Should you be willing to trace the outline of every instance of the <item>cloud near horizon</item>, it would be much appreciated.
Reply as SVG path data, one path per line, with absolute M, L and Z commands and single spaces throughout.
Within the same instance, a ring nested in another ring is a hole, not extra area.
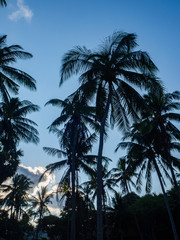
M 45 168 L 40 166 L 36 167 L 33 168 L 29 166 L 25 166 L 21 164 L 20 166 L 19 164 L 18 172 L 19 174 L 23 174 L 29 178 L 30 178 L 33 183 L 33 193 L 37 192 L 37 190 L 44 186 L 47 186 L 48 184 L 48 188 L 53 189 L 53 188 L 55 184 L 55 175 L 53 174 L 45 173 L 43 177 L 39 183 L 40 176 L 44 173 L 45 169 Z
M 36 167 L 25 166 L 21 164 L 18 169 L 18 174 L 24 174 L 26 177 L 30 178 L 33 183 L 33 185 L 29 193 L 34 196 L 37 196 L 37 191 L 41 189 L 40 188 L 44 186 L 48 186 L 48 194 L 53 193 L 55 193 L 57 188 L 57 185 L 55 181 L 55 174 L 52 174 L 46 173 L 40 183 L 39 180 L 40 176 L 44 173 L 45 169 L 45 168 L 40 166 Z M 51 203 L 48 207 L 51 213 L 56 215 L 59 216 L 61 210 L 57 203 L 55 195 L 54 196 L 52 200 L 52 205 Z
M 24 5 L 24 0 L 17 0 L 17 4 L 18 10 L 15 11 L 8 16 L 11 21 L 16 21 L 22 18 L 26 19 L 25 20 L 30 22 L 33 16 L 34 15 L 32 10 L 26 5 Z
M 21 164 L 20 164 L 17 171 L 18 174 L 22 174 L 29 178 L 32 182 L 33 182 L 32 187 L 28 192 L 30 195 L 37 196 L 37 192 L 42 188 L 40 187 L 47 186 L 48 188 L 48 194 L 53 193 L 55 193 L 57 188 L 56 178 L 55 174 L 53 174 L 45 173 L 40 183 L 39 180 L 40 176 L 44 173 L 45 169 L 45 168 L 41 166 L 35 167 L 25 166 Z M 49 204 L 48 207 L 52 215 L 53 214 L 59 216 L 61 211 L 62 210 L 60 206 L 57 202 L 56 198 L 56 194 L 53 195 L 55 196 L 51 199 L 52 201 L 53 202 Z M 10 178 L 3 183 L 7 185 L 8 185 L 12 183 L 12 178 Z M 1 192 L 0 197 L 4 197 L 7 193 L 5 193 Z

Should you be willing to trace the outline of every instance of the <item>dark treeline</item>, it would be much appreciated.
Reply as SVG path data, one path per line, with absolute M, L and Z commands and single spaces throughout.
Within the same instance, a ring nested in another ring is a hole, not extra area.
M 148 240 L 162 239 L 166 240 L 173 239 L 172 232 L 162 194 L 157 195 L 155 194 L 148 194 L 141 197 L 133 192 L 122 196 L 118 193 L 114 194 L 111 198 L 109 205 L 106 205 L 106 212 L 103 211 L 104 225 L 104 239 L 111 239 L 115 240 L 120 239 L 126 240 L 141 239 Z M 39 239 L 49 239 L 68 240 L 69 238 L 70 225 L 71 221 L 69 203 L 71 200 L 69 195 L 66 199 L 60 216 L 56 216 L 50 214 L 42 217 L 41 221 L 38 225 L 39 231 Z M 89 196 L 79 191 L 77 198 L 78 204 L 76 211 L 77 232 L 76 238 L 80 240 L 92 240 L 96 239 L 96 211 L 93 203 Z M 15 219 L 10 219 L 6 211 L 1 211 L 0 216 L 0 237 L 3 239 L 36 239 L 37 226 L 35 229 L 30 220 L 30 216 L 24 212 L 22 216 L 19 220 Z M 180 216 L 178 210 L 178 203 L 174 189 L 167 192 L 168 198 L 172 211 L 175 222 L 178 227 Z M 179 229 L 177 229 L 179 234 L 180 234 Z M 37 217 L 39 220 L 39 215 Z
M 48 128 L 50 133 L 56 134 L 59 144 L 59 149 L 44 146 L 44 151 L 48 154 L 56 157 L 56 161 L 48 165 L 40 180 L 45 174 L 60 170 L 62 174 L 56 191 L 57 199 L 62 210 L 60 216 L 52 216 L 48 207 L 54 194 L 48 192 L 48 186 L 42 188 L 33 196 L 29 194 L 33 182 L 25 176 L 16 174 L 23 152 L 19 147 L 20 141 L 38 143 L 39 140 L 35 122 L 27 118 L 28 114 L 39 110 L 38 106 L 27 100 L 22 100 L 13 96 L 18 94 L 21 84 L 31 90 L 36 90 L 36 81 L 26 73 L 11 66 L 16 60 L 32 58 L 32 54 L 25 52 L 20 45 L 6 46 L 6 36 L 0 37 L 0 183 L 1 190 L 0 236 L 5 239 L 41 239 L 46 238 L 64 240 L 86 240 L 95 239 L 99 240 L 118 239 L 124 240 L 133 239 L 173 239 L 178 240 L 180 233 L 178 228 L 180 215 L 180 191 L 178 183 L 180 164 L 179 158 L 173 153 L 180 151 L 180 132 L 176 125 L 180 120 L 180 115 L 178 111 L 180 107 L 180 92 L 176 91 L 172 93 L 166 92 L 161 81 L 157 77 L 158 68 L 146 52 L 138 49 L 137 35 L 123 32 L 115 32 L 104 41 L 95 52 L 84 47 L 77 46 L 63 55 L 61 69 L 60 86 L 73 75 L 77 75 L 80 85 L 78 89 L 64 100 L 60 99 L 51 99 L 45 104 L 54 106 L 61 109 L 59 116 Z M 125 149 L 125 155 L 118 159 L 116 168 L 108 169 L 110 161 L 116 161 L 103 155 L 104 142 L 108 135 L 109 126 L 119 128 L 122 139 L 118 146 L 111 146 L 116 150 Z M 153 174 L 157 175 L 162 192 L 158 195 L 151 195 Z M 131 190 L 139 192 L 144 185 L 148 194 L 142 197 L 136 194 Z M 87 175 L 88 181 L 80 184 L 79 179 L 82 171 Z M 172 190 L 166 191 L 165 189 L 167 179 L 172 185 Z M 98 153 L 93 155 L 92 151 L 95 144 L 98 144 Z M 6 1 L 0 1 L 2 6 L 6 6 Z M 35 228 L 32 224 L 33 220 L 36 224 Z

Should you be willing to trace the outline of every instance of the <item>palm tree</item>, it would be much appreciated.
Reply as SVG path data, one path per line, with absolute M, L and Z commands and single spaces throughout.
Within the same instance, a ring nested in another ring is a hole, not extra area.
M 126 158 L 120 158 L 117 164 L 117 167 L 111 170 L 113 174 L 112 175 L 116 183 L 119 183 L 123 194 L 131 192 L 131 185 L 136 188 L 136 190 L 140 191 L 140 190 L 139 186 L 136 186 L 136 185 L 132 179 L 132 177 L 136 177 L 137 174 L 135 173 L 130 164 L 127 164 L 127 162 Z
M 88 151 L 90 151 L 92 147 L 92 143 L 95 139 L 95 133 L 90 136 L 90 133 L 86 125 L 87 123 L 94 128 L 98 128 L 98 125 L 94 123 L 94 108 L 87 105 L 87 100 L 85 96 L 79 92 L 77 92 L 71 96 L 63 101 L 58 99 L 54 99 L 50 100 L 47 104 L 51 104 L 59 107 L 63 107 L 61 114 L 51 125 L 49 129 L 53 132 L 58 133 L 59 140 L 60 144 L 60 148 L 64 150 L 64 154 L 62 150 L 57 152 L 55 149 L 54 154 L 63 154 L 67 156 L 67 159 L 63 162 L 61 162 L 61 167 L 63 163 L 68 163 L 70 167 L 69 173 L 71 173 L 72 193 L 72 214 L 71 235 L 71 239 L 75 240 L 75 209 L 76 205 L 75 200 L 75 190 L 76 168 L 78 171 L 78 160 L 82 158 L 81 164 L 85 169 L 84 159 L 88 160 L 86 155 Z M 57 131 L 56 127 L 61 125 L 64 124 L 63 130 Z M 50 167 L 51 169 L 55 166 L 59 169 L 60 164 L 55 162 L 55 165 Z M 53 149 L 48 149 L 44 149 L 51 154 L 53 153 Z M 90 170 L 90 168 L 87 169 Z
M 12 140 L 11 142 L 7 143 L 6 145 L 2 145 L 2 147 L 0 143 L 0 185 L 6 180 L 8 179 L 6 178 L 12 177 L 15 173 L 20 162 L 20 157 L 24 155 L 23 154 L 21 150 L 17 150 L 16 147 L 17 146 L 11 145 Z
M 25 142 L 32 142 L 36 144 L 39 142 L 38 133 L 38 132 L 35 127 L 37 124 L 31 120 L 27 118 L 26 117 L 27 114 L 38 111 L 39 109 L 38 105 L 33 104 L 29 101 L 26 100 L 20 101 L 19 98 L 10 98 L 12 99 L 6 101 L 0 102 L 0 128 L 1 136 L 7 140 L 10 140 L 10 137 L 14 139 L 15 143 L 19 143 L 22 139 Z
M 122 158 L 124 157 L 120 158 L 117 164 L 117 167 L 112 169 L 113 175 L 112 175 L 116 183 L 119 183 L 121 189 L 123 194 L 127 193 L 126 197 L 134 193 L 131 192 L 131 186 L 135 188 L 139 193 L 141 190 L 141 186 L 137 184 L 134 183 L 134 179 L 137 175 L 131 165 L 131 162 L 128 163 L 129 158 L 128 160 L 126 157 Z M 140 239 L 142 240 L 143 238 L 139 224 L 136 214 L 133 211 L 133 216 L 135 220 Z M 112 199 L 114 206 L 116 205 L 116 197 L 117 199 L 121 199 L 121 197 L 118 193 L 118 195 L 115 194 L 115 198 Z M 118 150 L 117 148 L 116 151 Z
M 113 232 L 112 230 L 114 229 L 114 233 L 116 233 L 116 237 L 120 237 L 120 239 L 124 240 L 123 233 L 123 225 L 125 217 L 126 210 L 123 203 L 121 194 L 117 192 L 115 192 L 113 197 L 111 199 L 111 207 L 108 208 L 108 211 L 110 216 L 113 220 L 114 221 L 109 223 L 112 225 L 111 230 L 113 234 Z
M 82 196 L 83 196 L 87 210 L 91 211 L 95 209 L 93 201 L 93 197 L 92 199 L 91 196 L 93 189 L 91 185 L 90 184 L 86 184 L 84 183 L 79 186 L 80 194 Z M 88 212 L 87 213 L 88 215 Z
M 109 203 L 110 201 L 110 197 L 109 192 L 111 192 L 115 193 L 114 187 L 117 186 L 116 182 L 113 175 L 112 174 L 112 170 L 108 171 L 107 168 L 107 162 L 104 167 L 103 165 L 102 178 L 103 182 L 102 189 L 103 209 L 105 214 L 106 212 L 106 204 L 109 199 Z M 90 180 L 83 183 L 82 186 L 87 188 L 88 186 L 91 190 L 92 200 L 96 200 L 95 199 L 97 195 L 97 171 L 98 170 L 94 169 L 94 174 L 92 175 Z
M 17 168 L 19 161 L 19 157 L 22 156 L 22 151 L 16 149 L 18 145 L 21 140 L 28 142 L 38 143 L 39 139 L 38 136 L 38 132 L 35 127 L 36 123 L 26 117 L 26 115 L 32 112 L 38 111 L 39 107 L 33 104 L 29 101 L 21 101 L 17 98 L 11 98 L 0 102 L 0 134 L 1 132 L 0 141 L 0 156 L 2 168 L 1 169 L 2 173 L 0 177 L 0 184 L 9 177 L 13 175 Z
M 176 91 L 172 93 L 165 93 L 161 91 L 156 93 L 150 93 L 144 96 L 145 102 L 147 107 L 143 113 L 143 119 L 142 124 L 144 129 L 148 127 L 148 131 L 154 133 L 154 137 L 159 140 L 156 146 L 156 152 L 161 155 L 162 158 L 167 161 L 169 170 L 170 170 L 172 177 L 176 190 L 180 205 L 180 192 L 175 175 L 173 165 L 173 159 L 178 163 L 178 159 L 171 155 L 171 151 L 174 150 L 180 151 L 180 143 L 179 145 L 180 137 L 180 132 L 178 128 L 173 123 L 180 123 L 180 114 L 176 111 L 180 110 L 180 92 Z M 175 166 L 179 169 L 180 165 L 176 164 Z
M 132 84 L 137 87 L 146 89 L 150 88 L 159 87 L 159 82 L 155 79 L 154 74 L 157 68 L 152 61 L 146 52 L 138 51 L 134 50 L 137 45 L 135 34 L 130 34 L 122 32 L 115 32 L 112 36 L 108 37 L 103 44 L 100 45 L 99 50 L 93 52 L 85 47 L 78 46 L 68 52 L 64 55 L 63 62 L 61 69 L 61 78 L 60 85 L 67 79 L 73 75 L 80 73 L 80 80 L 82 84 L 80 89 L 84 91 L 88 97 L 92 97 L 95 93 L 96 97 L 97 118 L 101 123 L 99 145 L 97 171 L 97 186 L 98 190 L 97 195 L 97 240 L 103 240 L 102 208 L 102 157 L 104 137 L 105 128 L 110 110 L 111 110 L 110 122 L 113 126 L 116 122 L 120 129 L 128 126 L 129 116 L 137 117 L 137 113 L 140 107 L 142 107 L 142 99 L 138 93 L 133 89 Z
M 169 166 L 167 162 L 162 159 L 156 152 L 156 147 L 155 149 L 157 139 L 154 139 L 154 135 L 152 133 L 148 133 L 141 128 L 141 123 L 140 125 L 138 124 L 134 124 L 131 131 L 127 133 L 124 139 L 131 139 L 127 142 L 122 142 L 118 144 L 117 149 L 120 147 L 126 149 L 127 149 L 127 154 L 126 159 L 128 159 L 129 163 L 134 171 L 140 170 L 137 176 L 137 184 L 141 184 L 144 171 L 145 171 L 145 178 L 147 179 L 146 186 L 146 191 L 149 192 L 151 191 L 152 183 L 151 184 L 152 178 L 152 172 L 155 170 L 159 179 L 165 202 L 169 216 L 174 236 L 174 239 L 178 240 L 178 237 L 176 229 L 171 211 L 168 201 L 167 195 L 164 188 L 165 182 L 160 169 L 161 167 L 167 177 L 171 182 L 172 180 L 167 170 Z
M 10 98 L 9 91 L 8 93 L 9 90 L 15 94 L 17 94 L 19 89 L 19 84 L 23 85 L 31 90 L 35 90 L 36 88 L 35 81 L 31 76 L 24 72 L 9 65 L 17 61 L 17 59 L 27 59 L 32 57 L 32 54 L 29 53 L 24 51 L 22 47 L 18 45 L 14 45 L 8 46 L 6 44 L 6 40 L 7 36 L 5 35 L 0 37 L 0 89 L 1 97 L 4 101 L 6 98 L 6 100 Z M 3 2 L 5 5 L 5 1 L 1 1 L 1 5 Z
M 38 239 L 39 230 L 41 227 L 42 219 L 45 213 L 50 213 L 48 206 L 49 203 L 52 203 L 51 199 L 53 196 L 53 194 L 48 192 L 47 186 L 43 187 L 41 187 L 41 189 L 37 191 L 37 196 L 31 196 L 30 203 L 31 201 L 32 207 L 31 206 L 30 210 L 34 210 L 35 208 L 35 216 L 38 216 L 39 218 L 39 223 L 37 229 L 36 235 L 36 239 Z
M 23 174 L 17 175 L 19 174 L 15 174 L 15 175 L 12 179 L 12 183 L 8 184 L 5 184 L 1 185 L 1 188 L 2 192 L 6 194 L 2 201 L 2 205 L 6 208 L 7 208 L 10 213 L 10 218 L 19 220 L 22 215 L 23 212 L 25 212 L 24 208 L 26 208 L 28 204 L 28 202 L 29 196 L 28 191 L 31 187 L 32 181 L 24 175 Z
M 7 6 L 7 4 L 5 0 L 0 0 L 1 7 L 2 6 Z

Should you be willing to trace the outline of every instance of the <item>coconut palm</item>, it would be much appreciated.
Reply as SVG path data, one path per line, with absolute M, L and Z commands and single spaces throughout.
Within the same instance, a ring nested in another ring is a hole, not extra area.
M 169 166 L 167 162 L 162 159 L 156 152 L 157 139 L 154 139 L 154 135 L 152 133 L 148 133 L 142 130 L 140 124 L 133 124 L 132 131 L 128 132 L 124 139 L 130 139 L 130 141 L 125 142 L 125 141 L 118 144 L 117 149 L 120 147 L 126 149 L 127 149 L 127 159 L 128 159 L 132 169 L 136 172 L 138 172 L 137 177 L 137 184 L 142 184 L 142 177 L 145 170 L 146 186 L 146 191 L 149 192 L 151 191 L 152 183 L 152 172 L 156 171 L 161 187 L 163 193 L 164 199 L 168 212 L 173 232 L 174 236 L 174 239 L 178 240 L 178 237 L 176 229 L 171 211 L 168 201 L 167 195 L 164 188 L 165 182 L 162 174 L 160 169 L 162 169 L 167 178 L 171 181 L 172 180 L 167 170 Z M 177 164 L 176 160 L 173 161 Z M 156 133 L 159 134 L 161 133 Z
M 120 158 L 117 164 L 117 167 L 112 169 L 113 175 L 112 175 L 116 183 L 119 183 L 120 187 L 121 190 L 123 194 L 128 194 L 125 196 L 130 196 L 134 194 L 131 190 L 131 186 L 134 187 L 139 193 L 141 190 L 141 185 L 137 184 L 134 183 L 134 179 L 138 176 L 137 175 L 131 165 L 131 160 L 126 157 L 125 157 Z M 136 214 L 133 211 L 133 216 L 136 224 L 140 239 L 142 240 L 143 238 L 139 224 Z M 115 198 L 112 199 L 114 206 L 116 205 L 116 197 L 118 203 L 118 199 L 121 199 L 121 197 L 118 193 L 117 196 L 115 193 Z M 129 163 L 128 161 L 129 159 Z
M 17 94 L 19 89 L 19 84 L 23 85 L 31 90 L 35 90 L 36 88 L 35 81 L 31 76 L 24 72 L 11 66 L 11 64 L 15 63 L 18 59 L 27 59 L 32 57 L 32 54 L 29 53 L 24 51 L 22 47 L 18 45 L 14 45 L 8 46 L 6 44 L 6 40 L 7 36 L 5 35 L 0 37 L 0 90 L 1 96 L 0 96 L 3 100 L 6 99 L 6 100 L 10 98 L 9 91 L 14 92 L 12 93 Z M 5 1 L 1 1 L 1 5 L 3 2 L 5 5 Z
M 36 235 L 36 239 L 38 239 L 39 230 L 41 227 L 42 219 L 45 213 L 50 213 L 48 206 L 49 203 L 52 203 L 51 199 L 53 196 L 53 194 L 48 192 L 47 186 L 43 187 L 41 187 L 41 189 L 37 191 L 37 196 L 31 196 L 30 203 L 31 201 L 32 208 L 31 206 L 30 210 L 35 210 L 35 212 L 34 214 L 36 218 L 38 215 L 39 219 L 38 218 L 39 223 L 37 229 Z
M 60 115 L 51 125 L 49 129 L 52 132 L 58 133 L 59 140 L 60 144 L 60 148 L 63 149 L 64 153 L 67 157 L 66 163 L 68 163 L 70 167 L 68 172 L 71 173 L 72 193 L 72 214 L 71 235 L 71 239 L 74 240 L 75 238 L 75 206 L 76 208 L 75 199 L 75 190 L 76 168 L 78 167 L 78 163 L 76 159 L 84 159 L 84 157 L 87 159 L 84 155 L 92 148 L 92 141 L 96 140 L 94 134 L 89 137 L 90 133 L 86 125 L 88 123 L 92 127 L 97 129 L 98 125 L 94 123 L 94 108 L 87 105 L 87 100 L 85 96 L 79 92 L 77 92 L 71 96 L 63 101 L 58 99 L 54 99 L 50 100 L 47 104 L 51 104 L 55 106 L 62 107 L 62 111 Z M 57 131 L 56 127 L 61 125 L 64 124 L 64 128 L 60 131 Z M 55 154 L 63 153 L 61 150 L 57 152 L 55 149 Z M 54 150 L 50 150 L 44 149 L 50 153 Z M 81 165 L 85 163 L 82 160 Z M 86 166 L 84 164 L 83 168 Z M 52 170 L 52 164 L 51 167 Z
M 98 190 L 97 194 L 97 240 L 103 240 L 102 213 L 102 188 L 101 190 L 102 182 L 102 157 L 104 137 L 105 128 L 110 111 L 111 110 L 110 122 L 113 126 L 116 122 L 120 129 L 128 126 L 129 118 L 130 116 L 137 117 L 137 113 L 142 105 L 142 99 L 132 86 L 133 85 L 137 87 L 146 89 L 150 88 L 159 87 L 159 82 L 155 79 L 154 74 L 157 69 L 147 53 L 140 51 L 136 51 L 135 48 L 137 46 L 136 35 L 122 32 L 115 32 L 112 36 L 108 37 L 103 44 L 101 44 L 98 51 L 93 51 L 89 50 L 85 47 L 78 46 L 66 53 L 63 58 L 63 63 L 61 69 L 61 78 L 60 85 L 67 79 L 73 75 L 80 73 L 80 77 L 81 85 L 80 89 L 84 91 L 88 97 L 96 96 L 97 118 L 101 123 L 99 143 L 97 173 L 97 186 Z
M 125 218 L 126 210 L 124 206 L 121 194 L 117 192 L 115 192 L 113 197 L 111 199 L 111 207 L 108 208 L 108 212 L 110 216 L 113 220 L 113 222 L 109 221 L 112 227 L 111 228 L 112 233 L 114 228 L 115 230 L 116 236 L 120 237 L 120 239 L 124 240 L 123 233 L 123 226 Z
M 0 176 L 0 184 L 9 177 L 13 175 L 17 168 L 19 161 L 19 157 L 22 156 L 22 151 L 16 149 L 20 141 L 38 143 L 39 139 L 38 136 L 38 132 L 35 127 L 36 125 L 34 122 L 26 117 L 28 113 L 34 112 L 39 110 L 38 106 L 33 104 L 29 101 L 21 101 L 17 98 L 11 98 L 11 99 L 0 102 L 0 134 L 1 132 L 0 141 L 0 156 L 2 169 L 1 167 L 2 174 Z
M 21 150 L 17 150 L 16 146 L 15 146 L 13 141 L 9 141 L 9 142 L 4 143 L 1 145 L 0 143 L 0 185 L 6 180 L 8 179 L 6 178 L 12 177 L 15 173 L 20 162 L 20 157 L 24 155 L 23 154 Z
M 127 159 L 125 158 L 120 158 L 117 164 L 117 167 L 112 169 L 112 175 L 115 181 L 115 182 L 120 184 L 120 188 L 123 194 L 131 192 L 131 186 L 135 187 L 136 189 L 136 190 L 140 191 L 140 186 L 136 186 L 136 185 L 132 179 L 134 177 L 137 175 L 132 168 L 130 162 L 128 165 L 127 163 Z
M 92 185 L 85 184 L 81 184 L 79 187 L 81 197 L 82 196 L 83 196 L 87 210 L 91 211 L 95 209 L 93 199 L 92 200 L 91 195 L 93 190 L 91 186 Z M 88 215 L 88 212 L 87 213 Z
M 29 101 L 26 100 L 20 101 L 19 98 L 10 98 L 12 99 L 6 101 L 0 102 L 0 127 L 1 137 L 7 139 L 5 140 L 9 140 L 12 138 L 16 144 L 20 142 L 21 140 L 28 143 L 28 142 L 32 142 L 36 144 L 39 142 L 38 133 L 38 132 L 35 127 L 37 124 L 31 120 L 27 118 L 26 119 L 27 114 L 38 111 L 39 109 L 38 105 L 33 104 Z
M 51 199 L 53 196 L 53 194 L 52 193 L 48 193 L 48 189 L 46 185 L 45 187 L 41 187 L 39 191 L 38 189 L 36 196 L 31 195 L 31 201 L 32 207 L 30 207 L 34 210 L 36 209 L 35 217 L 36 216 L 40 217 L 39 218 L 39 222 L 41 222 L 42 219 L 44 214 L 46 213 L 50 213 L 50 211 L 47 204 L 52 203 L 51 200 Z
M 102 178 L 103 182 L 102 189 L 103 209 L 105 213 L 106 209 L 106 204 L 109 199 L 109 203 L 110 201 L 110 197 L 109 192 L 115 193 L 114 187 L 118 186 L 117 185 L 116 182 L 112 173 L 112 170 L 108 171 L 107 168 L 107 162 L 103 167 Z M 82 186 L 88 188 L 88 186 L 91 190 L 91 194 L 92 200 L 96 200 L 95 199 L 97 196 L 97 171 L 98 170 L 94 169 L 94 174 L 92 175 L 90 180 L 83 183 Z
M 2 203 L 3 207 L 8 208 L 7 209 L 10 213 L 10 218 L 19 220 L 20 218 L 25 211 L 25 209 L 26 207 L 27 209 L 29 196 L 28 191 L 31 187 L 32 183 L 32 181 L 24 175 L 22 174 L 18 175 L 17 173 L 12 179 L 12 183 L 8 184 L 5 184 L 1 185 L 1 189 L 4 194 L 6 194 L 2 201 Z
M 180 151 L 180 132 L 178 128 L 173 123 L 180 123 L 180 114 L 176 111 L 180 110 L 180 92 L 176 91 L 172 93 L 165 93 L 161 91 L 156 93 L 150 93 L 144 96 L 145 102 L 147 107 L 146 108 L 142 115 L 143 119 L 141 125 L 144 130 L 154 133 L 154 137 L 158 141 L 156 145 L 156 152 L 161 155 L 162 158 L 167 161 L 172 177 L 176 190 L 180 204 L 180 193 L 179 189 L 175 175 L 173 165 L 176 163 L 175 167 L 179 167 L 177 168 L 180 169 L 180 165 L 178 163 L 178 159 L 175 159 L 171 152 L 174 150 Z M 173 159 L 177 161 L 173 162 Z
M 0 0 L 1 7 L 2 6 L 7 6 L 7 4 L 5 0 Z

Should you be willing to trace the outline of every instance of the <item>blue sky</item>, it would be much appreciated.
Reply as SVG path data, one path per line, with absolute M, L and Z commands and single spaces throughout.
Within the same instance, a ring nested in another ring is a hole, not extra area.
M 68 50 L 77 45 L 84 45 L 88 48 L 92 49 L 96 48 L 103 39 L 115 31 L 119 30 L 137 34 L 138 38 L 139 48 L 148 52 L 159 69 L 158 75 L 163 82 L 168 91 L 179 90 L 180 46 L 180 0 L 170 0 L 129 0 L 125 1 L 115 0 L 96 0 L 86 1 L 78 0 L 74 1 L 70 0 L 37 1 L 33 0 L 7 0 L 8 8 L 0 8 L 0 23 L 1 35 L 7 34 L 8 38 L 8 45 L 13 44 L 18 44 L 35 56 L 31 60 L 19 61 L 15 66 L 25 71 L 34 77 L 37 82 L 37 92 L 31 92 L 23 88 L 21 89 L 20 94 L 21 99 L 27 99 L 37 104 L 41 107 L 41 111 L 31 115 L 31 119 L 37 122 L 40 135 L 40 143 L 37 147 L 32 144 L 21 144 L 21 148 L 25 151 L 22 160 L 22 165 L 34 167 L 44 166 L 57 160 L 48 156 L 43 152 L 42 147 L 45 146 L 58 147 L 57 140 L 54 136 L 49 134 L 47 130 L 48 125 L 58 116 L 58 109 L 50 107 L 44 107 L 45 103 L 52 98 L 57 98 L 64 99 L 78 87 L 76 76 L 69 80 L 60 88 L 58 87 L 59 81 L 59 73 L 62 56 Z M 104 149 L 104 155 L 112 158 L 114 166 L 121 153 L 114 155 L 114 147 L 120 140 L 120 132 L 114 131 L 107 142 Z

